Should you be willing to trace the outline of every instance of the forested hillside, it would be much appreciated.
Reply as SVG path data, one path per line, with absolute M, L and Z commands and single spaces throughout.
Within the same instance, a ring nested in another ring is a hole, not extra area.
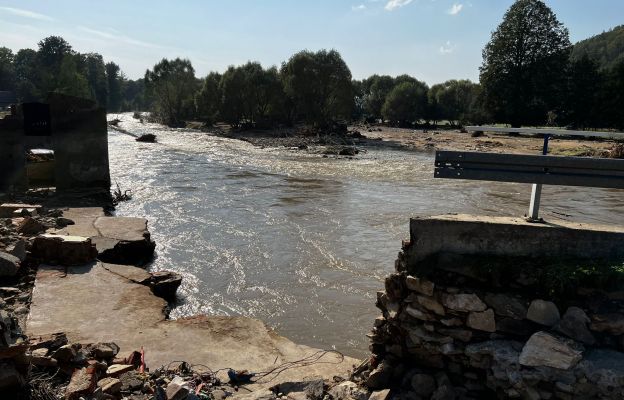
M 572 55 L 572 60 L 579 60 L 585 55 L 597 62 L 602 69 L 610 69 L 615 66 L 618 62 L 624 60 L 624 25 L 621 25 L 608 31 L 581 41 L 574 45 Z

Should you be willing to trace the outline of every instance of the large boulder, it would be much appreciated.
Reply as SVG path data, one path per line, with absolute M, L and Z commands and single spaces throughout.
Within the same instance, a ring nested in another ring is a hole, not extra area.
M 527 319 L 542 325 L 551 327 L 556 325 L 560 319 L 560 314 L 558 309 L 556 305 L 552 302 L 538 299 L 531 302 L 527 314 Z
M 154 294 L 170 302 L 174 301 L 176 297 L 176 292 L 182 281 L 182 277 L 180 274 L 170 271 L 158 271 L 151 274 L 150 286 Z
M 20 266 L 20 260 L 16 256 L 4 252 L 0 252 L 0 277 L 11 277 L 16 275 L 19 270 Z

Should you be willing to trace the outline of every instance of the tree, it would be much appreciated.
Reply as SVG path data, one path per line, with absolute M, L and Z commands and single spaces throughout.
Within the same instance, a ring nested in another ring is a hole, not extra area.
M 609 126 L 622 130 L 624 130 L 624 113 L 621 111 L 624 110 L 624 59 L 618 63 L 608 72 L 606 80 L 606 88 L 601 106 L 605 109 L 604 114 L 605 120 Z
M 387 95 L 386 99 L 382 108 L 382 114 L 385 119 L 403 126 L 409 126 L 416 121 L 424 117 L 425 113 L 427 98 L 427 86 L 420 82 L 416 83 L 412 82 L 403 82 L 393 88 L 391 92 Z
M 322 50 L 317 52 L 302 51 L 292 56 L 287 62 L 282 65 L 281 72 L 286 95 L 291 98 L 297 113 L 307 122 L 319 127 L 326 127 L 337 120 L 349 118 L 353 107 L 353 89 L 351 83 L 351 72 L 338 52 L 334 50 L 328 51 Z
M 89 85 L 90 97 L 103 107 L 107 107 L 108 97 L 108 85 L 105 66 L 102 55 L 95 53 L 89 53 L 82 55 L 84 61 L 85 73 L 88 84 Z
M 105 63 L 105 70 L 107 90 L 107 106 L 108 110 L 113 111 L 118 111 L 121 109 L 122 101 L 122 95 L 121 91 L 122 82 L 122 78 L 120 74 L 120 67 L 113 62 Z
M 430 92 L 430 105 L 434 108 L 433 115 L 435 120 L 446 119 L 452 124 L 458 123 L 460 124 L 471 119 L 471 115 L 475 107 L 480 88 L 478 84 L 475 84 L 468 80 L 449 80 L 449 81 L 433 86 Z
M 599 71 L 597 63 L 585 55 L 577 60 L 570 63 L 567 79 L 567 84 L 565 100 L 565 121 L 572 126 L 583 128 L 591 126 L 595 127 L 602 122 L 597 119 L 602 110 L 597 106 L 600 101 L 601 90 L 603 87 L 603 78 Z
M 491 39 L 483 51 L 483 63 L 480 69 L 480 78 L 484 93 L 485 105 L 499 121 L 508 123 L 516 127 L 522 124 L 542 124 L 545 120 L 548 112 L 558 107 L 564 83 L 565 71 L 570 51 L 570 44 L 568 31 L 557 19 L 555 14 L 540 0 L 517 0 L 505 14 L 503 21 L 492 35 Z
M 77 97 L 88 98 L 90 97 L 90 90 L 88 82 L 85 76 L 78 70 L 78 56 L 73 54 L 66 54 L 63 59 L 60 66 L 60 71 L 56 79 L 56 85 L 53 91 L 60 93 Z
M 364 90 L 364 97 L 363 101 L 365 110 L 369 118 L 378 119 L 382 118 L 382 108 L 386 100 L 387 95 L 391 92 L 395 85 L 395 80 L 390 76 L 385 75 L 381 76 L 377 75 L 373 75 L 363 82 Z
M 5 90 L 11 90 L 11 91 L 15 89 L 15 80 L 16 80 L 14 64 L 14 55 L 11 49 L 4 47 L 0 47 L 0 91 Z
M 192 114 L 194 107 L 194 101 L 193 97 L 197 86 L 197 82 L 195 78 L 195 72 L 190 61 L 186 59 L 177 58 L 173 60 L 163 59 L 154 66 L 153 70 L 147 70 L 145 74 L 145 85 L 148 92 L 153 98 L 155 115 L 168 125 L 177 126 L 183 123 L 184 118 Z
M 199 118 L 209 124 L 213 124 L 217 120 L 221 106 L 222 96 L 219 86 L 222 76 L 222 75 L 217 72 L 210 72 L 203 80 L 200 90 L 197 93 L 195 97 L 195 104 L 197 115 Z
M 37 100 L 39 93 L 35 83 L 37 80 L 37 52 L 31 49 L 20 49 L 14 57 L 14 67 L 16 80 L 15 84 L 15 88 L 18 100 L 23 102 Z

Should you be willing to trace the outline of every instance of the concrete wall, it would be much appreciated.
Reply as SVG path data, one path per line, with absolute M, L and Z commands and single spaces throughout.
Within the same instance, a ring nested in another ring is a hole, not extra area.
M 20 121 L 4 119 L 0 121 L 0 190 L 22 190 L 27 187 L 25 164 L 24 138 Z
M 55 187 L 59 190 L 90 188 L 101 188 L 108 191 L 110 186 L 107 121 L 105 109 L 97 107 L 93 101 L 57 94 L 50 94 L 48 101 L 50 107 L 51 127 L 51 136 L 24 136 L 23 123 L 20 118 L 0 120 L 0 188 L 12 190 L 22 190 L 28 187 L 26 173 L 25 150 L 35 148 L 47 148 L 55 151 Z
M 417 263 L 434 254 L 447 253 L 470 255 L 493 255 L 509 257 L 560 258 L 583 259 L 624 259 L 624 228 L 615 226 L 602 226 L 572 223 L 563 221 L 555 223 L 530 223 L 521 218 L 473 216 L 471 215 L 445 215 L 441 216 L 413 218 L 410 222 L 410 239 L 413 245 L 407 255 L 409 265 Z

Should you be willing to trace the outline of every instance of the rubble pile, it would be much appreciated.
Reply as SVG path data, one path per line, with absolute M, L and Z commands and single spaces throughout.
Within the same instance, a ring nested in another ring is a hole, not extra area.
M 547 297 L 544 282 L 531 276 L 531 270 L 516 268 L 516 275 L 507 271 L 500 273 L 490 264 L 481 276 L 459 258 L 445 263 L 443 255 L 436 258 L 437 265 L 408 265 L 406 254 L 412 244 L 406 243 L 396 263 L 397 272 L 386 278 L 384 292 L 379 292 L 376 305 L 383 313 L 375 321 L 370 337 L 371 360 L 359 375 L 369 388 L 377 390 L 391 388 L 402 397 L 413 399 L 465 399 L 504 398 L 553 399 L 591 398 L 604 399 L 624 399 L 624 297 L 621 291 L 606 292 L 603 288 L 578 287 L 573 295 Z

